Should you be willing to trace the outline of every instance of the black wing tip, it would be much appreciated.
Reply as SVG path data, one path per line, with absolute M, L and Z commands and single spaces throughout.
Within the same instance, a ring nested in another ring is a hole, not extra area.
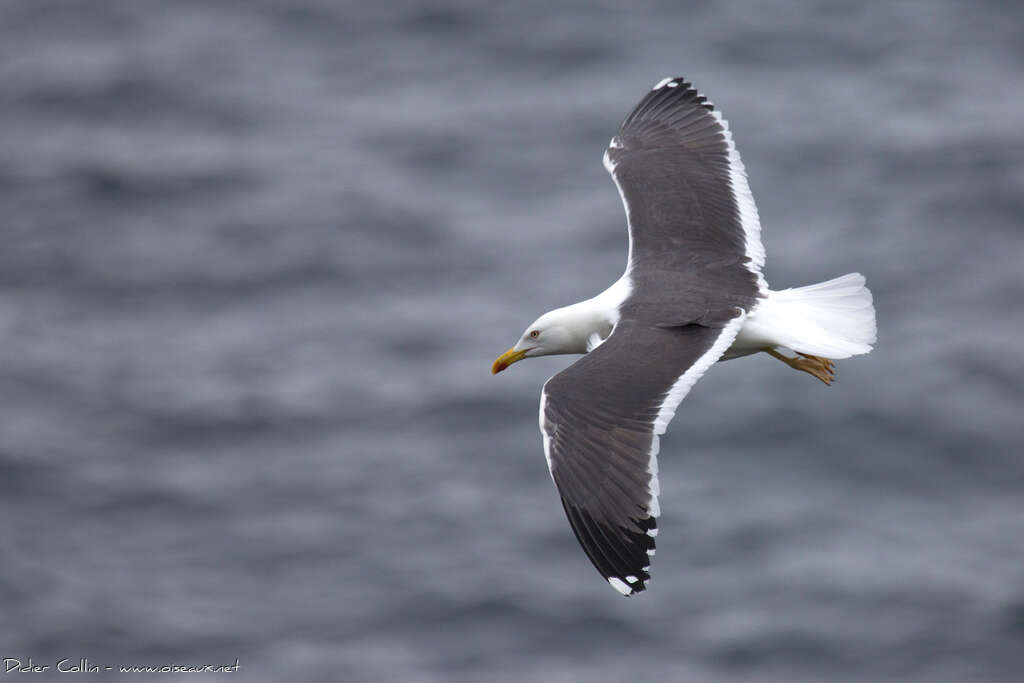
M 657 527 L 656 518 L 651 515 L 642 519 L 636 519 L 632 520 L 643 533 L 638 533 L 633 530 L 623 530 L 623 533 L 629 537 L 634 545 L 643 549 L 647 557 L 646 562 L 635 574 L 608 574 L 601 572 L 612 588 L 626 597 L 631 597 L 646 590 L 650 579 L 650 563 L 656 549 L 655 538 L 657 534 Z
M 570 504 L 563 498 L 562 502 L 575 535 L 593 565 L 610 586 L 620 594 L 628 597 L 645 590 L 650 578 L 649 574 L 651 557 L 655 554 L 656 519 L 650 516 L 639 519 L 631 519 L 634 528 L 619 527 L 616 532 L 609 526 L 594 519 L 586 510 Z
M 706 97 L 697 91 L 693 84 L 684 77 L 667 77 L 655 84 L 652 88 L 651 92 L 656 92 L 666 90 L 673 90 L 679 93 L 683 93 L 683 97 L 688 99 L 692 97 L 697 104 L 710 111 L 714 111 L 714 107 L 712 103 L 708 101 Z
M 714 106 L 683 77 L 662 79 L 645 95 L 620 125 L 620 131 L 630 128 L 643 121 L 659 120 L 664 118 L 668 112 L 714 112 Z M 639 134 L 640 130 L 634 130 L 633 135 Z

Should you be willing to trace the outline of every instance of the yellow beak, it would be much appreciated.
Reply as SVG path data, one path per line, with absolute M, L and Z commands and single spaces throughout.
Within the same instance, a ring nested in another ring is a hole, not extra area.
M 518 351 L 514 349 L 509 349 L 509 350 L 500 355 L 494 362 L 492 366 L 492 374 L 496 374 L 504 370 L 512 364 L 522 359 L 526 354 L 526 350 Z

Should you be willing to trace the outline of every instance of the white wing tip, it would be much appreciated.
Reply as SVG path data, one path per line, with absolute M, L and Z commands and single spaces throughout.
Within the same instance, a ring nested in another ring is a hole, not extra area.
M 608 583 L 620 594 L 626 596 L 630 596 L 635 594 L 639 591 L 644 590 L 649 582 L 649 579 L 642 582 L 636 575 L 628 575 L 623 578 L 617 577 L 607 577 Z M 644 568 L 644 572 L 648 570 L 649 566 Z

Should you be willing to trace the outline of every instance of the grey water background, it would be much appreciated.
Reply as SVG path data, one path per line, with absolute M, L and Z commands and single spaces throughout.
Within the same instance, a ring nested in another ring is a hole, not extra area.
M 1024 668 L 1024 320 L 1024 50 L 1019 3 L 684 3 L 236 2 L 6 2 L 0 4 L 0 656 L 50 664 L 62 656 L 103 665 L 240 663 L 245 681 L 1014 681 Z M 540 384 L 572 358 L 533 359 L 492 378 L 488 366 L 540 312 L 593 295 L 620 275 L 626 257 L 623 208 L 599 158 L 616 125 L 649 86 L 668 74 L 688 76 L 726 113 L 748 168 L 764 226 L 768 282 L 780 289 L 860 270 L 876 295 L 880 342 L 872 355 L 839 363 L 839 382 L 830 389 L 764 356 L 717 364 L 694 389 L 661 444 L 662 529 L 649 593 L 623 600 L 598 577 L 573 538 L 546 470 L 535 418 Z

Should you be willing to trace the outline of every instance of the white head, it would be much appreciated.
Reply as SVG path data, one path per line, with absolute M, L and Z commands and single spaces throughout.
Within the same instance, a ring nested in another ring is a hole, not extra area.
M 492 367 L 492 373 L 497 374 L 512 364 L 524 358 L 560 354 L 581 354 L 587 352 L 587 342 L 592 334 L 598 334 L 602 339 L 609 333 L 611 324 L 591 306 L 586 306 L 588 301 L 554 310 L 544 314 L 526 328 L 518 342 L 510 349 L 497 358 Z

